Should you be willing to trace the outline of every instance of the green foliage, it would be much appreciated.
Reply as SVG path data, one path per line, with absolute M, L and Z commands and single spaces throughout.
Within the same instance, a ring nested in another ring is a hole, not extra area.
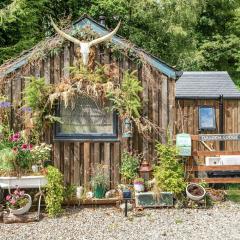
M 94 190 L 98 187 L 103 187 L 101 188 L 107 189 L 107 188 L 109 184 L 108 178 L 107 177 L 104 171 L 107 166 L 101 165 L 103 164 L 98 164 L 95 169 L 93 176 L 91 178 L 91 183 L 92 187 Z
M 122 84 L 120 88 L 116 88 L 111 91 L 107 94 L 109 98 L 113 103 L 113 109 L 118 111 L 120 115 L 125 117 L 136 118 L 140 117 L 140 111 L 142 106 L 141 101 L 139 95 L 143 90 L 143 89 L 140 82 L 136 76 L 135 75 L 135 71 L 131 72 L 133 73 L 125 72 L 124 75 L 122 83 Z
M 233 202 L 240 203 L 240 191 L 239 189 L 237 190 L 226 190 L 226 199 Z
M 226 199 L 228 200 L 236 203 L 240 203 L 240 184 L 227 184 L 226 189 L 227 189 L 226 192 Z
M 49 93 L 50 94 L 52 90 L 52 86 L 46 83 L 44 78 L 37 78 L 33 76 L 28 78 L 27 79 L 26 85 L 23 92 L 23 100 L 25 104 L 25 108 L 26 107 L 30 108 L 33 114 L 31 116 L 31 121 L 33 124 L 32 133 L 32 140 L 35 142 L 39 143 L 41 140 L 42 135 L 44 131 L 44 127 L 47 121 L 48 120 L 52 120 L 50 113 L 51 112 L 50 107 L 49 100 L 48 102 L 49 97 Z M 26 119 L 29 115 L 25 115 L 25 121 L 30 121 L 30 118 Z
M 144 179 L 142 178 L 135 178 L 134 181 L 134 183 L 144 184 Z
M 64 200 L 67 200 L 65 201 L 72 199 L 76 194 L 76 186 L 74 185 L 68 185 L 64 187 Z
M 56 168 L 50 165 L 47 169 L 47 178 L 48 182 L 46 186 L 46 199 L 45 197 L 46 207 L 47 211 L 50 217 L 55 217 L 62 213 L 62 204 L 64 200 L 64 194 L 63 177 L 62 173 Z
M 0 170 L 6 171 L 10 171 L 14 169 L 13 164 L 13 163 L 15 159 L 15 155 L 11 148 L 6 148 L 1 150 L 0 151 Z
M 45 143 L 40 143 L 42 144 L 33 147 L 31 151 L 32 158 L 33 160 L 32 162 L 36 164 L 41 164 L 42 166 L 44 165 L 44 161 L 46 161 L 50 159 L 50 157 L 52 146 Z
M 37 78 L 33 76 L 28 78 L 27 79 L 26 86 L 24 89 L 23 95 L 24 95 L 23 99 L 26 105 L 32 109 L 32 111 L 42 111 L 46 105 L 50 91 L 51 91 L 51 87 L 47 84 L 46 83 L 44 78 Z
M 184 168 L 183 164 L 179 158 L 178 159 L 178 155 L 177 148 L 170 143 L 168 142 L 167 144 L 163 144 L 159 143 L 156 145 L 156 149 L 158 157 L 158 163 L 154 168 L 154 177 L 156 181 L 156 185 L 160 190 L 161 191 L 166 191 L 174 193 L 176 196 L 182 193 L 183 192 L 185 187 L 186 187 L 186 183 L 184 179 Z
M 140 161 L 140 157 L 134 154 L 130 154 L 129 152 L 123 152 L 122 156 L 121 157 L 121 165 L 120 172 L 122 176 L 123 179 L 127 182 L 131 182 L 138 176 L 138 172 Z
M 65 18 L 70 15 L 74 21 L 85 12 L 97 20 L 100 15 L 105 15 L 107 25 L 111 28 L 115 27 L 120 18 L 123 22 L 118 33 L 134 43 L 179 69 L 190 70 L 227 70 L 237 81 L 239 78 L 240 60 L 239 56 L 240 46 L 239 42 L 240 32 L 240 0 L 163 0 L 159 1 L 155 0 L 140 0 L 136 1 L 130 0 L 61 0 L 57 1 L 43 0 L 5 0 L 0 6 L 0 63 L 7 59 L 15 56 L 24 50 L 29 49 L 40 40 L 49 35 L 53 32 L 47 16 L 52 16 L 54 20 Z

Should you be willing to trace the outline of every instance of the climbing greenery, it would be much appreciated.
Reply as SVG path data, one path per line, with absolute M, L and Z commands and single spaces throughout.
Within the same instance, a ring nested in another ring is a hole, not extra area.
M 31 129 L 31 137 L 33 142 L 40 143 L 47 121 L 51 121 L 51 111 L 49 101 L 49 95 L 52 90 L 52 86 L 46 83 L 44 78 L 37 78 L 32 76 L 27 78 L 26 85 L 23 92 L 23 102 L 24 106 L 23 109 L 28 110 L 26 114 L 24 114 L 24 118 L 25 124 L 29 125 L 29 121 L 32 124 L 28 127 Z M 53 121 L 55 120 L 57 119 L 53 119 Z
M 62 204 L 64 200 L 64 194 L 63 177 L 62 173 L 56 168 L 50 165 L 47 169 L 47 178 L 48 182 L 46 186 L 46 198 L 45 196 L 46 208 L 48 213 L 50 217 L 55 217 L 60 216 L 58 215 L 62 213 Z
M 186 183 L 184 179 L 184 167 L 183 162 L 179 159 L 178 154 L 177 148 L 170 142 L 166 143 L 168 144 L 163 144 L 159 143 L 156 145 L 156 149 L 158 157 L 158 162 L 154 168 L 154 177 L 156 181 L 156 185 L 159 190 L 162 191 L 171 192 L 177 196 L 183 192 L 186 185 Z
M 33 112 L 34 111 L 38 111 L 44 109 L 48 100 L 49 95 L 51 91 L 51 87 L 48 83 L 47 85 L 44 78 L 37 78 L 32 76 L 28 78 L 27 77 L 26 85 L 24 89 L 23 96 L 24 94 L 23 101 L 24 101 L 26 106 L 31 108 Z
M 136 71 L 134 71 L 130 73 L 128 71 L 124 73 L 124 75 L 123 80 L 120 88 L 115 88 L 108 92 L 108 96 L 111 101 L 112 101 L 113 105 L 113 109 L 117 111 L 122 117 L 139 118 L 140 116 L 140 111 L 142 107 L 141 100 L 139 96 L 140 93 L 142 93 L 143 89 L 140 82 L 136 76 Z

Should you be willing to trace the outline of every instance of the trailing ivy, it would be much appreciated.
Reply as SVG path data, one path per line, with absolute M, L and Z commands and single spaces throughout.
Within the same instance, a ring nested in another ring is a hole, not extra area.
M 56 168 L 50 165 L 47 169 L 47 178 L 48 182 L 46 186 L 46 198 L 45 196 L 46 208 L 48 213 L 50 217 L 55 217 L 60 216 L 58 215 L 62 213 L 62 204 L 64 200 L 64 194 L 63 177 L 62 173 Z

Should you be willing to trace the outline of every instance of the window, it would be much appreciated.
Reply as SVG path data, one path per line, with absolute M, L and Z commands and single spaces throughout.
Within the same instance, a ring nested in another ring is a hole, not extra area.
M 216 118 L 215 109 L 214 107 L 204 106 L 200 106 L 199 109 L 199 129 L 202 130 L 215 130 L 216 128 Z
M 85 96 L 79 96 L 76 100 L 74 106 L 68 106 L 66 109 L 63 102 L 59 103 L 57 107 L 57 114 L 61 119 L 62 123 L 57 123 L 55 126 L 55 139 L 68 139 L 72 140 L 77 139 L 86 139 L 84 140 L 93 139 L 117 139 L 117 115 L 109 110 L 110 104 L 106 106 L 102 106 L 95 100 L 89 97 Z

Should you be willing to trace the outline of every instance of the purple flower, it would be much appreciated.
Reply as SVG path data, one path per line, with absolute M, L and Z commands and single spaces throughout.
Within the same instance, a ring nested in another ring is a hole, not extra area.
M 0 103 L 0 108 L 7 108 L 11 107 L 11 102 L 3 101 L 1 102 Z
M 32 112 L 32 111 L 31 107 L 23 107 L 20 109 L 24 112 Z

